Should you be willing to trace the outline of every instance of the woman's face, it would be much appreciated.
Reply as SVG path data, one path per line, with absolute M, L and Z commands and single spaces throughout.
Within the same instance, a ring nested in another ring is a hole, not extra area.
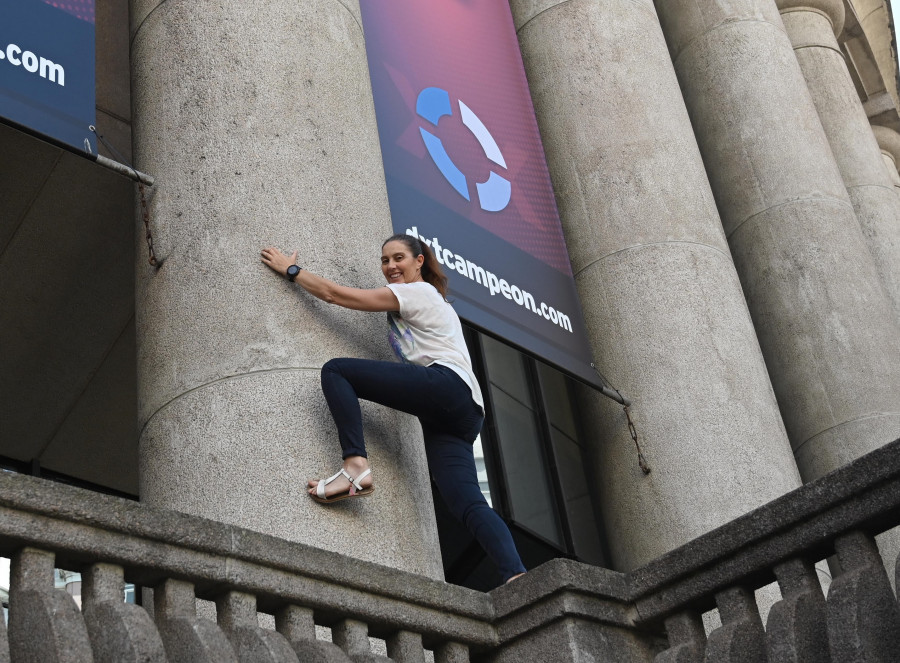
M 424 256 L 419 255 L 414 258 L 411 251 L 403 241 L 395 240 L 384 245 L 382 253 L 381 264 L 383 273 L 388 283 L 409 283 L 423 280 L 421 276 L 421 267 L 424 262 Z

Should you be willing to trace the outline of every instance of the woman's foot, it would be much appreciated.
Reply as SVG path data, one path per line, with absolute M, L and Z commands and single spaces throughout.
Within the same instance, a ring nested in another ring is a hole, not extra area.
M 371 473 L 365 474 L 369 467 L 368 460 L 361 456 L 350 456 L 345 459 L 342 468 L 350 478 L 339 472 L 323 488 L 324 495 L 320 495 L 318 491 L 319 482 L 329 481 L 325 479 L 308 481 L 308 493 L 319 501 L 335 501 L 356 495 L 365 496 L 373 492 L 373 479 Z M 359 485 L 352 487 L 351 479 Z
M 513 576 L 508 579 L 505 584 L 508 584 L 517 579 L 525 575 L 525 573 L 524 572 Z

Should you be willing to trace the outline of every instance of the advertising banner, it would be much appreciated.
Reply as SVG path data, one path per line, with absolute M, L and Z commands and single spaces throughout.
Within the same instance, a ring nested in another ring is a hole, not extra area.
M 461 318 L 588 383 L 601 385 L 592 368 L 590 349 L 508 2 L 459 0 L 361 0 L 361 6 L 368 59 L 394 232 L 416 234 L 429 243 L 450 279 L 450 300 Z
M 95 138 L 88 128 L 95 123 L 95 45 L 94 0 L 1 0 L 0 5 L 0 117 L 27 129 L 84 152 L 96 154 Z

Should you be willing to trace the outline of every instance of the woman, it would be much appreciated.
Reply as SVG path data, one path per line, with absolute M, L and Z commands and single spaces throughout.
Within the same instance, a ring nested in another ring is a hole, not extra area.
M 341 470 L 328 479 L 309 481 L 308 494 L 322 504 L 373 494 L 374 486 L 365 448 L 359 399 L 369 400 L 417 416 L 422 427 L 430 473 L 452 513 L 465 525 L 499 568 L 504 583 L 525 573 L 507 525 L 485 501 L 478 485 L 472 446 L 482 427 L 484 409 L 481 391 L 474 375 L 458 316 L 446 300 L 447 280 L 429 247 L 411 235 L 393 235 L 382 246 L 381 267 L 388 286 L 374 289 L 359 289 L 342 286 L 296 266 L 297 251 L 289 257 L 273 247 L 262 250 L 262 262 L 322 300 L 355 310 L 388 312 L 389 342 L 402 363 L 347 358 L 330 360 L 322 368 L 322 389 L 337 427 L 344 460 Z

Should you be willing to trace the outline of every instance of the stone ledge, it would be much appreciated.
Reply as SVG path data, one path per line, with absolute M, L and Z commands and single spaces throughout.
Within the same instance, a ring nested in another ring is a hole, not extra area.
M 499 641 L 506 645 L 527 634 L 543 630 L 559 621 L 574 618 L 590 624 L 618 626 L 628 628 L 634 626 L 635 611 L 628 595 L 625 574 L 564 559 L 554 559 L 531 571 L 521 578 L 490 593 L 495 609 L 494 623 Z
M 543 564 L 512 583 L 497 588 L 490 592 L 496 618 L 505 618 L 539 601 L 564 592 L 581 593 L 623 603 L 629 600 L 625 574 L 566 559 L 555 559 Z
M 774 580 L 773 567 L 792 557 L 812 562 L 833 552 L 835 540 L 854 530 L 873 536 L 897 524 L 900 513 L 900 443 L 900 439 L 814 482 L 781 497 L 625 575 L 565 559 L 552 560 L 506 586 L 485 594 L 256 532 L 29 477 L 0 473 L 0 554 L 8 554 L 25 545 L 55 552 L 57 566 L 78 570 L 98 561 L 123 566 L 126 580 L 152 587 L 169 578 L 189 581 L 199 598 L 214 599 L 227 590 L 254 594 L 260 611 L 273 613 L 290 604 L 313 610 L 319 624 L 332 625 L 351 618 L 365 623 L 372 635 L 387 639 L 402 630 L 420 634 L 427 648 L 453 642 L 470 647 L 473 652 L 528 647 L 529 638 L 573 624 L 656 641 L 662 632 L 662 620 L 678 612 L 713 608 L 716 593 L 738 586 L 755 588 Z
M 354 614 L 370 623 L 376 634 L 381 624 L 401 624 L 424 635 L 443 635 L 476 647 L 490 644 L 496 636 L 489 625 L 494 613 L 489 595 L 383 566 L 198 517 L 153 508 L 141 504 L 27 476 L 4 473 L 0 475 L 0 533 L 5 539 L 0 545 L 0 553 L 10 555 L 16 547 L 27 544 L 57 551 L 57 565 L 74 569 L 99 559 L 124 566 L 127 580 L 150 587 L 167 576 L 193 581 L 199 597 L 211 598 L 225 586 L 243 589 L 259 595 L 260 609 L 272 611 L 289 597 L 320 609 L 325 620 Z M 289 584 L 273 583 L 276 577 Z

